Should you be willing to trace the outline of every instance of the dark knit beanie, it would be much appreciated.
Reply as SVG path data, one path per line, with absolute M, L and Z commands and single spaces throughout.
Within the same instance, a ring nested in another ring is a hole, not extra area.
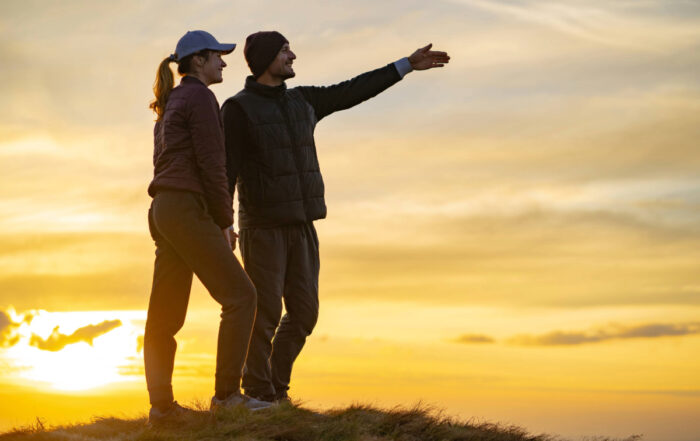
M 247 37 L 244 49 L 244 54 L 249 67 L 255 78 L 261 76 L 276 57 L 279 51 L 284 44 L 289 42 L 283 35 L 276 31 L 259 31 Z

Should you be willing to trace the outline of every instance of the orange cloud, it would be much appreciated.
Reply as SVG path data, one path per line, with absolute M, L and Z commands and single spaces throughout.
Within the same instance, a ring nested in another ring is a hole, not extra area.
M 0 347 L 10 347 L 16 344 L 19 340 L 19 336 L 16 332 L 16 328 L 20 325 L 14 322 L 13 322 L 9 315 L 3 311 L 0 311 Z
M 91 345 L 95 338 L 108 332 L 122 325 L 121 320 L 114 320 L 110 321 L 105 321 L 96 325 L 89 325 L 78 329 L 70 335 L 61 334 L 59 331 L 59 326 L 56 326 L 49 337 L 45 339 L 33 334 L 29 344 L 43 350 L 56 352 L 68 345 L 80 342 L 86 342 Z
M 0 310 L 0 347 L 9 347 L 13 346 L 19 342 L 20 336 L 17 332 L 22 323 L 30 323 L 34 317 L 34 313 L 25 313 L 21 321 L 19 322 L 14 321 L 9 312 Z M 14 311 L 11 307 L 10 311 Z

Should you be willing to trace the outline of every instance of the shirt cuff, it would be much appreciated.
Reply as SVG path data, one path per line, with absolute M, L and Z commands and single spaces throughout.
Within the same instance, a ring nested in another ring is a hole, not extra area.
M 407 74 L 414 70 L 413 69 L 407 57 L 404 57 L 394 63 L 394 65 L 401 78 L 402 78 Z

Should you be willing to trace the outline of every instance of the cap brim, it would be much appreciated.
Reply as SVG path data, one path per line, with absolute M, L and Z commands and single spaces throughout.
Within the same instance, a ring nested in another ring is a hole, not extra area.
M 237 44 L 220 44 L 216 47 L 210 49 L 222 52 L 224 54 L 228 54 L 232 52 L 235 48 Z

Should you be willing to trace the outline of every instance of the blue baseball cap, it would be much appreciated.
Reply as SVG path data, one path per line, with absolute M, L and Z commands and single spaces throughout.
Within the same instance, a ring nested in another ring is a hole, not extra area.
M 237 44 L 223 44 L 218 42 L 213 35 L 205 31 L 199 30 L 189 31 L 178 41 L 175 51 L 175 54 L 171 55 L 171 59 L 178 61 L 190 55 L 203 50 L 210 50 L 222 52 L 223 54 L 227 54 L 233 51 Z

